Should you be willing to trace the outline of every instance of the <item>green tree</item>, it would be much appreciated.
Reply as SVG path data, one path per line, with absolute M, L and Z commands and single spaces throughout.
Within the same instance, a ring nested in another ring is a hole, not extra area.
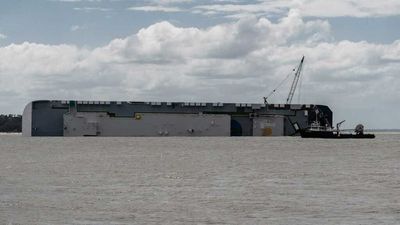
M 20 115 L 14 115 L 10 114 L 8 115 L 0 114 L 0 132 L 21 132 L 22 128 L 22 116 Z

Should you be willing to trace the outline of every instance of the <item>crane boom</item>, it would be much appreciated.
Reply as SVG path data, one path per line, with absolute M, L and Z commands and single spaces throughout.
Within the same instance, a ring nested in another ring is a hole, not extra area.
M 297 69 L 295 73 L 295 76 L 293 81 L 291 87 L 289 94 L 286 101 L 286 104 L 291 104 L 292 100 L 293 97 L 299 80 L 303 65 L 304 59 L 305 57 L 303 56 Z

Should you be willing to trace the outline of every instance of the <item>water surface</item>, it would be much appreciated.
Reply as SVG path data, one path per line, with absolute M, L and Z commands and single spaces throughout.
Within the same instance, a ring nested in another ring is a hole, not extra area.
M 183 137 L 147 138 L 27 138 L 16 135 L 0 135 L 0 224 L 286 224 L 400 224 L 400 133 L 388 134 L 378 134 L 375 140 L 337 140 L 303 139 L 296 137 L 191 138 Z

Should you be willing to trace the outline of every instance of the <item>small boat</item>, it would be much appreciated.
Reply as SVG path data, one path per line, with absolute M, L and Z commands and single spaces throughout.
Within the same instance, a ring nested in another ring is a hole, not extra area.
M 314 121 L 309 128 L 304 129 L 300 130 L 300 134 L 302 138 L 321 138 L 342 139 L 350 139 L 348 138 L 360 139 L 369 138 L 367 139 L 375 138 L 375 134 L 365 134 L 364 131 L 364 127 L 362 124 L 358 124 L 354 130 L 354 132 L 346 132 L 339 129 L 340 125 L 346 121 L 341 121 L 341 122 L 337 124 L 337 129 L 333 129 L 332 127 L 328 127 L 320 126 L 319 121 Z

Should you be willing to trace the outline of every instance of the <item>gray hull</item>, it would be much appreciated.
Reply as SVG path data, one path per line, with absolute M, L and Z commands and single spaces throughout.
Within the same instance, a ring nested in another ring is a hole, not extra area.
M 316 111 L 321 124 L 327 123 L 332 124 L 332 113 L 328 106 L 320 105 L 251 104 L 243 103 L 205 103 L 183 102 L 130 102 L 108 101 L 73 101 L 45 100 L 31 102 L 25 108 L 23 115 L 23 136 L 30 136 L 284 136 L 297 134 L 300 129 L 306 128 L 311 121 L 315 121 Z

